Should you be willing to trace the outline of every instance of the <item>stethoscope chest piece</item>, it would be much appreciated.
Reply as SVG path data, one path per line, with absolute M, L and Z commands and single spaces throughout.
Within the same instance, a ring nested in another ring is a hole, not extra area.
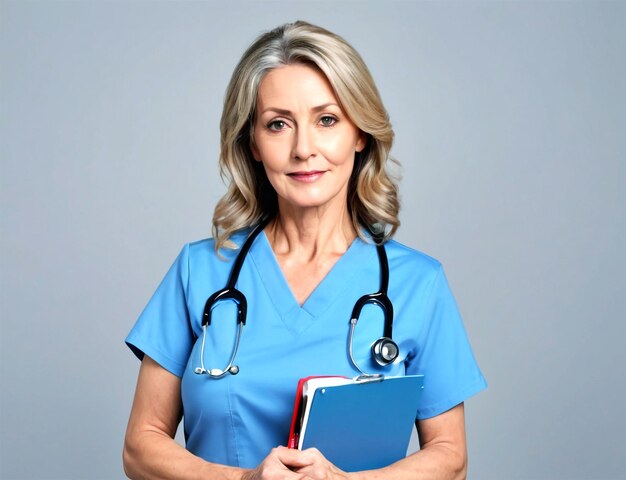
M 390 338 L 386 337 L 382 337 L 373 343 L 371 349 L 373 357 L 377 364 L 381 366 L 386 366 L 395 361 L 399 353 L 398 344 Z

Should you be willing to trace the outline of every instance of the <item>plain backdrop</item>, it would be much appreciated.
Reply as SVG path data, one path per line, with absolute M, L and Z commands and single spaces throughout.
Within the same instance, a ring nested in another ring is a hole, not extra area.
M 477 358 L 490 387 L 466 403 L 471 480 L 624 479 L 625 326 L 626 3 L 615 1 L 336 2 L 2 1 L 0 13 L 1 256 L 0 475 L 2 479 L 122 479 L 121 448 L 139 364 L 122 341 L 184 242 L 209 236 L 212 208 L 224 190 L 217 169 L 219 120 L 224 90 L 233 68 L 245 48 L 261 32 L 288 21 L 304 19 L 341 34 L 362 53 L 376 80 L 397 134 L 393 154 L 402 164 L 402 223 L 398 239 L 443 261 Z

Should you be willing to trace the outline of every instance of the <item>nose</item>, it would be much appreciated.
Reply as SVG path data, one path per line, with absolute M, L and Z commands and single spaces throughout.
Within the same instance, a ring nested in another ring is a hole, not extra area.
M 293 148 L 293 157 L 298 160 L 306 160 L 315 154 L 315 147 L 314 134 L 307 127 L 297 127 Z

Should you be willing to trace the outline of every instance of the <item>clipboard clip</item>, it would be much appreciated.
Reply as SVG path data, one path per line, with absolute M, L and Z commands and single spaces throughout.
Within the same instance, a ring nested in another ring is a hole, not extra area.
M 354 381 L 358 383 L 368 383 L 381 382 L 385 379 L 383 374 L 362 374 L 353 378 Z

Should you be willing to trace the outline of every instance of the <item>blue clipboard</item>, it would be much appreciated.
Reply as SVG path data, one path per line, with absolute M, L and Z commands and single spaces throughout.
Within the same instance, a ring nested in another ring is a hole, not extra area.
M 314 394 L 301 449 L 315 447 L 331 462 L 342 470 L 349 472 L 381 468 L 405 457 L 415 420 L 418 403 L 423 387 L 423 375 L 397 377 L 387 377 L 382 380 L 367 381 L 316 389 Z

